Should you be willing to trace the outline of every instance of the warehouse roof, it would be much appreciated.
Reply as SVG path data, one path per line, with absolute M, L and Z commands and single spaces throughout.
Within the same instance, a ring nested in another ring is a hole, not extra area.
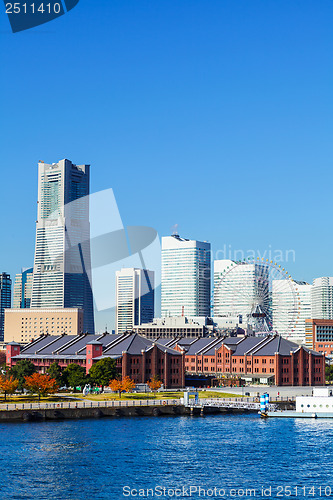
M 23 349 L 17 358 L 64 359 L 85 359 L 86 355 L 86 347 L 88 344 L 99 345 L 103 345 L 103 357 L 120 357 L 124 351 L 134 355 L 140 355 L 142 351 L 149 351 L 155 344 L 161 350 L 168 353 L 181 356 L 180 352 L 173 349 L 156 341 L 151 340 L 137 334 L 124 333 L 120 335 L 109 334 L 97 335 L 63 335 L 53 336 L 49 335 L 40 337 Z

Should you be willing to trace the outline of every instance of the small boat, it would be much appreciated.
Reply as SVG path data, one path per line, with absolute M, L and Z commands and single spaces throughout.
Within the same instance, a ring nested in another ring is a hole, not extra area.
M 333 393 L 332 389 L 324 387 L 326 388 L 313 388 L 313 392 L 311 396 L 296 396 L 296 410 L 284 410 L 266 411 L 264 418 L 269 417 L 299 418 L 333 418 Z

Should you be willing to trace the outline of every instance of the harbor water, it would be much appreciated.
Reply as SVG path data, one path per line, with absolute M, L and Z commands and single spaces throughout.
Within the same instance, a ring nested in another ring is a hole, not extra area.
M 197 417 L 146 417 L 8 424 L 0 424 L 1 442 L 0 468 L 1 472 L 0 499 L 55 499 L 60 500 L 146 498 L 292 498 L 325 498 L 333 496 L 333 420 L 291 419 L 260 419 L 256 414 Z

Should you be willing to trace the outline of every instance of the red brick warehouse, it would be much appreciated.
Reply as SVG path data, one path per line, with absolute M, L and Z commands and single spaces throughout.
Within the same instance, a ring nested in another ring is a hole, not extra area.
M 57 362 L 63 369 L 73 362 L 85 368 L 87 373 L 93 364 L 102 359 L 108 357 L 115 360 L 119 373 L 122 377 L 129 376 L 137 383 L 147 383 L 152 377 L 157 376 L 166 388 L 179 388 L 185 386 L 185 354 L 135 334 L 126 333 L 121 335 L 102 334 L 104 335 L 45 336 L 41 337 L 21 350 L 20 345 L 14 342 L 8 344 L 6 352 L 8 366 L 12 367 L 21 359 L 29 359 L 36 367 L 39 372 L 45 373 L 53 362 Z

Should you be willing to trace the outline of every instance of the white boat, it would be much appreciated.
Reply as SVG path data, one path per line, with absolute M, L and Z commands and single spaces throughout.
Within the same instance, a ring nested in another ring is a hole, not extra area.
M 265 417 L 271 417 L 306 418 L 333 418 L 333 389 L 324 387 L 326 388 L 313 388 L 312 396 L 296 396 L 296 410 L 284 410 L 268 411 L 261 416 Z

